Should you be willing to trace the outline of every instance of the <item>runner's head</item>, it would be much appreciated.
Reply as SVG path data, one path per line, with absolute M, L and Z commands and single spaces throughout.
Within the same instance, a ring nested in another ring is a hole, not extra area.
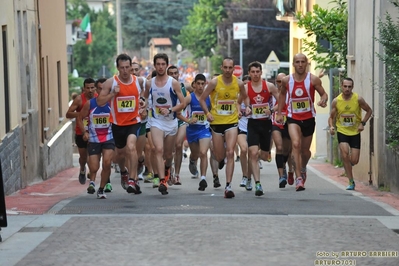
M 126 54 L 119 54 L 116 60 L 116 64 L 119 74 L 119 78 L 126 80 L 130 78 L 131 73 L 131 69 L 132 61 L 130 56 Z
M 251 77 L 248 75 L 244 75 L 242 79 L 242 80 L 244 83 L 245 84 L 246 84 L 251 81 Z
M 95 85 L 95 80 L 91 78 L 88 78 L 84 80 L 83 85 L 83 93 L 84 93 L 86 97 L 90 99 L 94 97 L 94 93 L 96 88 Z
M 279 90 L 281 89 L 282 81 L 282 79 L 287 75 L 284 73 L 279 73 L 276 77 L 275 81 L 276 85 Z
M 139 63 L 135 62 L 132 62 L 132 67 L 131 71 L 132 71 L 131 73 L 136 76 L 140 76 L 140 72 L 142 68 L 142 67 Z
M 157 73 L 157 76 L 162 76 L 166 75 L 166 71 L 169 63 L 169 59 L 167 55 L 164 53 L 159 53 L 154 56 L 153 64 L 154 62 L 154 67 Z
M 173 65 L 172 65 L 170 66 L 169 66 L 167 70 L 167 74 L 172 77 L 176 80 L 178 81 L 179 79 L 179 72 L 177 67 Z
M 257 82 L 261 80 L 262 78 L 262 66 L 260 62 L 256 61 L 252 62 L 248 65 L 248 73 L 251 79 L 251 81 Z
M 95 85 L 97 94 L 101 94 L 100 93 L 102 89 L 102 87 L 103 83 L 108 79 L 103 78 L 99 78 L 101 79 L 97 79 L 95 82 Z
M 202 74 L 197 74 L 195 77 L 194 83 L 195 85 L 195 90 L 200 94 L 202 94 L 204 88 L 206 83 L 206 77 Z
M 221 66 L 222 74 L 224 77 L 228 78 L 232 77 L 234 69 L 234 61 L 231 57 L 228 57 L 224 58 Z
M 307 70 L 308 65 L 308 61 L 307 57 L 303 54 L 301 53 L 299 53 L 295 55 L 293 59 L 293 64 L 295 71 L 295 73 L 300 74 L 300 75 L 305 73 Z

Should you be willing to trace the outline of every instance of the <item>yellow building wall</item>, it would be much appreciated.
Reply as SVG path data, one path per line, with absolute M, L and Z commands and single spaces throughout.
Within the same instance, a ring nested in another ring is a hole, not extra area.
M 3 34 L 0 34 L 0 100 L 0 140 L 4 138 L 7 133 L 5 123 L 6 115 L 8 115 L 10 119 L 10 131 L 17 127 L 21 118 L 20 111 L 19 90 L 18 73 L 19 73 L 17 61 L 15 45 L 16 39 L 14 16 L 14 6 L 13 1 L 2 1 L 0 11 L 0 24 L 2 31 L 6 30 L 7 51 L 4 52 L 7 54 L 8 66 L 9 108 L 10 106 L 9 112 L 6 113 L 5 106 L 5 90 L 4 83 L 5 79 L 4 74 L 4 61 L 2 45 L 3 47 Z

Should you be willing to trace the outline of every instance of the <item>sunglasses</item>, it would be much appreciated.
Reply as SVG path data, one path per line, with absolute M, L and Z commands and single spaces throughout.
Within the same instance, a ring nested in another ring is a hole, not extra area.
M 279 80 L 276 80 L 276 83 L 281 83 L 283 81 Z

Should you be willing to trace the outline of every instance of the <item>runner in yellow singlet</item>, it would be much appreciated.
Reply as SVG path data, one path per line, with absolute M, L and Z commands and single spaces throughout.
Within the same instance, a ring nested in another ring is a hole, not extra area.
M 237 103 L 241 104 L 247 96 L 243 82 L 233 75 L 234 67 L 234 62 L 232 58 L 225 58 L 221 65 L 222 74 L 212 79 L 207 87 L 201 96 L 199 100 L 201 107 L 204 111 L 210 124 L 212 132 L 213 146 L 215 156 L 219 163 L 219 169 L 223 169 L 225 157 L 227 158 L 226 167 L 226 179 L 225 198 L 233 198 L 235 195 L 231 188 L 231 183 L 234 170 L 234 148 L 236 144 L 238 132 L 237 128 L 238 124 L 238 116 Z M 206 103 L 206 99 L 210 95 L 211 103 L 211 109 L 209 113 Z M 249 107 L 247 107 L 246 113 L 250 113 Z
M 372 110 L 362 97 L 357 94 L 352 92 L 354 84 L 353 80 L 350 78 L 344 78 L 341 83 L 341 87 L 342 93 L 333 100 L 331 108 L 330 116 L 328 121 L 331 135 L 335 135 L 334 120 L 337 128 L 337 135 L 341 154 L 346 174 L 349 180 L 349 184 L 346 189 L 351 190 L 355 190 L 355 183 L 353 179 L 352 166 L 356 165 L 359 161 L 361 141 L 360 134 L 364 129 L 366 123 L 372 114 Z M 362 109 L 367 112 L 362 120 Z

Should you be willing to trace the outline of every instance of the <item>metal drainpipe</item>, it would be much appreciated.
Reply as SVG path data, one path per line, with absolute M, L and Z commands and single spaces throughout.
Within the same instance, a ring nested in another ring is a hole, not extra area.
M 375 20 L 376 4 L 375 0 L 373 0 L 373 21 L 372 26 L 373 24 L 372 31 L 373 40 L 372 51 L 372 110 L 375 110 L 374 88 L 375 80 L 375 40 L 374 42 L 375 34 Z M 368 171 L 369 177 L 369 185 L 373 185 L 372 174 L 372 157 L 374 148 L 371 146 L 374 145 L 374 132 L 370 131 L 374 130 L 374 126 L 372 127 L 370 126 L 375 124 L 374 123 L 373 117 L 371 117 L 369 125 L 370 130 L 369 153 L 369 173 Z
M 333 79 L 333 71 L 331 67 L 329 70 L 329 87 L 330 85 L 329 94 L 329 102 L 330 110 L 331 112 L 331 107 L 334 96 L 334 92 L 333 87 L 334 86 Z M 330 162 L 333 166 L 334 164 L 334 158 L 333 143 L 334 139 L 332 135 L 330 133 Z M 331 52 L 333 50 L 332 43 L 331 41 L 329 44 L 329 48 Z

